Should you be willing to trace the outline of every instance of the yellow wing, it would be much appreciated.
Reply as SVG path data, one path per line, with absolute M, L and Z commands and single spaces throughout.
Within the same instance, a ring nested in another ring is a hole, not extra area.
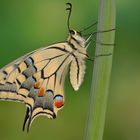
M 65 75 L 66 72 L 69 65 L 73 58 L 71 54 L 72 49 L 70 47 L 67 43 L 61 43 L 37 50 L 31 53 L 24 56 L 8 65 L 2 69 L 0 71 L 0 99 L 3 100 L 8 100 L 17 101 L 25 103 L 28 107 L 27 110 L 23 127 L 23 131 L 28 120 L 28 124 L 27 129 L 29 129 L 29 127 L 34 118 L 39 115 L 46 115 L 50 118 L 55 118 L 57 114 L 57 111 L 63 107 L 64 103 L 64 95 L 63 86 Z

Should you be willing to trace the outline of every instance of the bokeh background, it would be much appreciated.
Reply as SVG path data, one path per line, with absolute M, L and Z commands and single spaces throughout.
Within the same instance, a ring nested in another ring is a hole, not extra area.
M 17 58 L 35 49 L 57 42 L 66 40 L 68 33 L 66 23 L 67 17 L 67 13 L 65 10 L 65 3 L 70 2 L 73 4 L 73 8 L 71 20 L 71 26 L 77 30 L 80 30 L 97 20 L 98 12 L 98 0 L 73 0 L 69 1 L 63 0 L 0 0 L 0 68 Z M 115 47 L 111 82 L 105 128 L 104 136 L 104 140 L 140 140 L 140 38 L 140 14 L 140 1 L 136 0 L 117 0 L 117 5 L 116 42 L 117 46 Z M 23 132 L 21 130 L 26 108 L 23 104 L 11 102 L 0 102 L 0 140 L 37 140 L 41 139 L 52 140 L 82 140 L 84 133 L 88 108 L 88 100 L 90 96 L 90 89 L 92 69 L 91 62 L 87 62 L 87 68 L 84 82 L 78 92 L 74 92 L 67 78 L 65 85 L 65 92 L 66 100 L 65 107 L 59 112 L 56 120 L 50 120 L 46 117 L 38 117 L 33 123 L 29 133 Z M 88 49 L 90 56 L 94 56 L 94 48 L 92 44 Z M 89 29 L 89 33 L 95 30 L 97 28 Z

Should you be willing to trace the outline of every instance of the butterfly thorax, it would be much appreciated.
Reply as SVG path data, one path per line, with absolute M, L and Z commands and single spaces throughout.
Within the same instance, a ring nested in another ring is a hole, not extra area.
M 73 50 L 73 54 L 74 52 L 75 56 L 79 57 L 78 56 L 85 58 L 87 53 L 86 50 L 87 49 L 86 46 L 86 41 L 84 37 L 79 33 L 73 30 L 71 30 L 69 36 L 67 40 L 69 44 Z

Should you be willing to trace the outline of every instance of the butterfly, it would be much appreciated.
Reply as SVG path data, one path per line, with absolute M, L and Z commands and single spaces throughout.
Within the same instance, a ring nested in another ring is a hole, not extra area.
M 32 52 L 25 55 L 11 63 L 6 66 L 0 70 L 0 100 L 4 100 L 15 101 L 23 103 L 27 106 L 27 109 L 23 126 L 23 132 L 27 124 L 27 131 L 29 131 L 31 124 L 36 117 L 40 115 L 44 115 L 51 119 L 55 119 L 59 110 L 63 108 L 65 100 L 63 85 L 64 87 L 65 76 L 69 70 L 70 82 L 74 90 L 77 91 L 82 83 L 83 81 L 86 67 L 85 64 L 85 59 L 88 58 L 87 50 L 91 36 L 86 39 L 82 36 L 80 32 L 70 29 L 69 22 L 70 17 L 71 13 L 72 5 L 73 4 L 67 3 L 69 12 L 68 19 L 68 25 L 69 35 L 67 41 L 61 43 L 57 43 L 43 48 L 38 49 Z

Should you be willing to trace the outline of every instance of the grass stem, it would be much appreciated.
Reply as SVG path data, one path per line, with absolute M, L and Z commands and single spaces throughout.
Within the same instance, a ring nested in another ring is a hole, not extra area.
M 102 32 L 97 33 L 97 38 L 96 42 L 101 42 L 96 44 L 95 56 L 101 56 L 95 58 L 94 66 L 93 71 L 93 77 L 91 87 L 91 94 L 90 98 L 89 111 L 87 125 L 84 140 L 103 140 L 104 127 L 105 123 L 105 115 L 107 106 L 107 102 L 109 90 L 109 83 L 111 74 L 112 62 L 114 44 L 115 32 L 114 30 L 106 32 L 102 33 Z M 103 31 L 113 29 L 115 28 L 115 23 L 116 9 L 115 0 L 100 0 L 99 7 L 98 26 L 97 32 L 99 31 Z M 111 45 L 104 45 L 106 44 L 113 44 Z M 107 55 L 107 54 L 111 54 L 112 55 Z

